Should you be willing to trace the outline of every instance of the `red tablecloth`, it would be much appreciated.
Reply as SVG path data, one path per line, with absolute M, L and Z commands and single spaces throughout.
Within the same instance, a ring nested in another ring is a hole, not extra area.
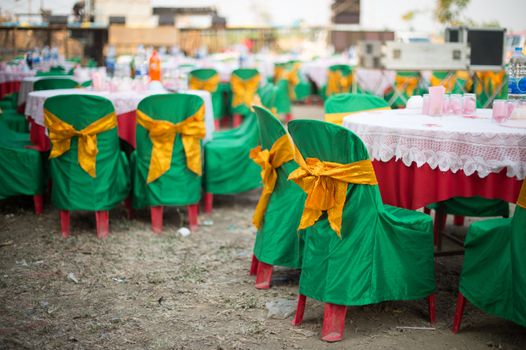
M 449 171 L 443 172 L 438 169 L 433 170 L 426 164 L 418 168 L 415 163 L 408 167 L 401 162 L 393 159 L 387 162 L 373 161 L 373 164 L 379 184 L 383 202 L 390 205 L 411 209 L 418 209 L 432 203 L 459 196 L 464 197 L 481 196 L 487 198 L 496 198 L 505 200 L 512 203 L 516 202 L 523 181 L 506 176 L 506 168 L 498 173 L 493 173 L 481 179 L 476 173 L 467 177 L 462 170 L 455 173 Z
M 0 99 L 4 97 L 6 95 L 11 93 L 18 92 L 20 88 L 20 81 L 10 81 L 6 82 L 0 83 Z
M 136 112 L 131 110 L 130 112 L 121 114 L 117 116 L 118 120 L 118 134 L 121 139 L 129 143 L 134 149 L 136 146 Z M 30 125 L 30 141 L 41 151 L 48 151 L 50 148 L 50 142 L 48 137 L 45 132 L 45 127 L 37 124 L 33 121 L 31 117 L 28 117 Z

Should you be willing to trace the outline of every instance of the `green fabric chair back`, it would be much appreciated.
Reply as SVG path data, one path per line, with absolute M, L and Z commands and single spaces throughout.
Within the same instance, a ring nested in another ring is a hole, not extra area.
M 223 110 L 222 112 L 223 104 L 223 94 L 220 88 L 219 83 L 216 91 L 212 92 L 211 93 L 212 102 L 214 114 L 214 119 L 221 119 L 223 115 Z M 192 76 L 198 79 L 203 80 L 207 80 L 219 74 L 218 73 L 217 70 L 209 68 L 204 68 L 200 69 L 196 69 L 192 70 L 189 74 L 189 81 Z
M 343 305 L 363 305 L 389 300 L 403 300 L 425 298 L 435 291 L 432 221 L 430 217 L 421 213 L 383 205 L 377 185 L 365 185 L 349 184 L 343 214 L 340 239 L 330 226 L 325 212 L 313 226 L 300 231 L 305 243 L 300 281 L 300 294 L 320 301 Z M 289 123 L 289 131 L 298 149 L 304 158 L 313 157 L 325 162 L 332 162 L 346 164 L 369 159 L 365 145 L 354 133 L 337 125 L 313 120 L 296 120 Z
M 0 115 L 0 120 L 4 122 L 8 127 L 14 131 L 22 133 L 29 133 L 28 125 L 27 121 L 24 115 L 18 113 L 14 110 L 4 110 Z
M 344 76 L 351 74 L 352 72 L 353 71 L 351 66 L 344 64 L 338 64 L 334 65 L 331 65 L 329 68 L 330 71 L 337 71 L 341 72 Z
M 257 146 L 259 138 L 257 121 L 254 112 L 246 115 L 241 125 L 237 128 L 229 131 L 214 133 L 213 139 L 205 144 L 205 169 L 204 173 L 205 191 L 209 193 L 218 194 L 235 194 L 255 189 L 261 187 L 260 167 L 249 158 L 250 150 Z
M 381 108 L 388 108 L 387 102 L 380 97 L 371 95 L 347 93 L 345 94 L 336 94 L 329 97 L 324 105 L 325 112 L 326 114 L 333 113 L 349 113 Z
M 0 172 L 1 176 L 0 187 L 0 199 L 18 195 L 33 195 L 42 193 L 44 180 L 43 161 L 39 151 L 24 148 L 32 144 L 29 139 L 29 134 L 16 132 L 10 129 L 0 116 Z
M 261 102 L 263 106 L 270 110 L 273 110 L 276 106 L 276 101 L 278 88 L 273 84 L 272 83 L 268 83 L 259 89 L 258 94 L 260 97 Z
M 136 150 L 132 155 L 133 187 L 133 206 L 137 208 L 162 205 L 177 206 L 183 206 L 198 203 L 201 197 L 201 191 L 202 177 L 195 174 L 187 168 L 186 157 L 180 135 L 176 135 L 174 142 L 170 169 L 160 177 L 147 185 L 147 180 L 152 151 L 152 143 L 148 131 L 137 123 L 136 130 Z M 138 105 L 138 109 L 154 120 L 164 120 L 176 124 L 185 120 L 195 114 L 204 103 L 199 96 L 188 94 L 159 94 L 144 98 Z
M 51 178 L 53 183 L 51 199 L 54 207 L 65 210 L 88 210 L 92 211 L 109 210 L 128 197 L 130 187 L 129 176 L 129 166 L 126 156 L 120 150 L 117 128 L 97 134 L 96 177 L 92 177 L 80 167 L 78 159 L 78 137 L 72 137 L 70 150 L 58 157 L 50 159 Z M 109 114 L 114 112 L 114 108 L 111 102 L 105 98 L 92 95 L 71 94 L 49 97 L 44 104 L 44 109 L 49 111 L 63 121 L 69 124 L 79 131 Z
M 517 205 L 512 219 L 492 219 L 475 222 L 470 226 L 465 242 L 465 254 L 459 287 L 461 293 L 474 305 L 487 313 L 501 317 L 526 327 L 526 253 L 526 207 L 526 182 L 523 182 L 521 193 L 523 194 L 523 206 Z
M 72 79 L 62 78 L 46 78 L 38 80 L 34 83 L 34 91 L 46 90 L 63 89 L 69 89 L 76 88 L 80 85 L 76 81 Z
M 59 76 L 63 76 L 70 75 L 65 72 L 61 71 L 50 71 L 46 72 L 38 71 L 36 74 L 37 77 L 46 77 Z
M 303 204 L 305 200 L 305 195 L 302 189 L 294 183 L 288 180 L 288 175 L 297 168 L 296 161 L 292 160 L 287 162 L 277 169 L 278 177 L 267 207 L 263 223 L 256 236 L 254 247 L 254 254 L 258 260 L 269 264 L 297 268 L 301 268 L 302 241 L 297 234 L 297 230 L 303 210 Z M 266 109 L 255 106 L 255 111 L 258 122 L 262 149 L 270 150 L 276 141 L 287 133 L 280 121 Z

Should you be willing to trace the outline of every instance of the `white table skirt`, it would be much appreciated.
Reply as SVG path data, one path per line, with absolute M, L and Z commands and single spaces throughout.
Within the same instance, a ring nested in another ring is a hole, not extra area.
M 65 94 L 90 94 L 104 97 L 110 100 L 113 104 L 117 115 L 127 113 L 136 110 L 139 103 L 142 99 L 153 94 L 166 93 L 162 91 L 151 91 L 140 93 L 132 91 L 118 92 L 97 92 L 84 89 L 60 89 L 58 90 L 51 90 L 35 91 L 28 94 L 25 110 L 25 115 L 30 117 L 39 125 L 44 126 L 43 107 L 45 100 L 50 97 Z M 202 98 L 205 104 L 205 119 L 206 135 L 204 141 L 208 141 L 212 139 L 212 134 L 215 128 L 213 110 L 210 92 L 198 90 L 189 90 L 179 93 L 186 93 L 196 95 Z
M 386 162 L 392 159 L 401 160 L 407 167 L 416 162 L 418 167 L 427 164 L 433 169 L 456 172 L 462 169 L 467 176 L 476 172 L 482 179 L 491 173 L 500 172 L 503 168 L 507 168 L 507 177 L 526 178 L 526 128 L 512 128 L 497 124 L 491 120 L 491 110 L 487 109 L 477 110 L 474 116 L 449 116 L 435 117 L 424 115 L 418 110 L 399 109 L 356 113 L 344 118 L 343 126 L 355 132 L 364 142 L 372 159 Z

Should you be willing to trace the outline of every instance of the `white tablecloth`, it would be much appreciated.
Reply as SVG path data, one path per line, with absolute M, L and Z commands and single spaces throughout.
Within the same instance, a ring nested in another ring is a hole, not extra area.
M 364 142 L 372 159 L 386 162 L 394 158 L 409 166 L 414 162 L 419 167 L 426 163 L 433 169 L 456 172 L 461 169 L 468 176 L 476 172 L 481 179 L 493 172 L 497 173 L 506 168 L 508 177 L 516 177 L 523 180 L 526 176 L 526 129 L 506 127 L 491 121 L 491 110 L 487 109 L 478 110 L 473 117 L 449 116 L 435 117 L 424 115 L 418 110 L 409 110 L 399 109 L 356 113 L 344 118 L 343 126 L 355 132 Z
M 0 71 L 0 83 L 2 83 L 14 81 L 20 81 L 26 77 L 30 77 L 35 75 L 37 71 Z
M 60 75 L 58 76 L 34 76 L 23 78 L 21 81 L 18 97 L 17 105 L 20 106 L 26 102 L 28 94 L 34 90 L 34 83 L 39 80 L 44 79 L 50 78 L 55 79 L 71 79 L 76 80 L 79 84 L 87 80 L 79 78 L 69 75 Z
M 149 95 L 163 93 L 158 91 L 151 91 L 140 93 L 132 91 L 116 92 L 97 92 L 84 89 L 61 89 L 57 90 L 51 90 L 35 91 L 28 94 L 25 110 L 25 115 L 30 117 L 39 125 L 44 126 L 43 107 L 45 100 L 50 97 L 65 94 L 90 94 L 104 97 L 110 100 L 113 104 L 117 115 L 127 113 L 136 110 L 138 105 L 141 100 Z M 196 95 L 202 98 L 205 104 L 205 119 L 206 133 L 205 142 L 211 140 L 215 128 L 211 96 L 209 92 L 198 90 L 189 90 L 179 93 L 186 93 Z

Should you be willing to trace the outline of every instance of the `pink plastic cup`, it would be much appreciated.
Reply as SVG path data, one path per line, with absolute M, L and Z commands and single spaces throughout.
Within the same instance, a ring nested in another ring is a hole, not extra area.
M 451 96 L 450 94 L 449 109 L 450 113 L 454 115 L 461 115 L 463 110 L 462 105 L 462 96 L 459 94 L 452 94 Z
M 429 114 L 429 94 L 424 94 L 423 96 L 422 113 L 422 114 L 427 115 Z
M 443 103 L 444 99 L 445 89 L 443 86 L 435 86 L 429 88 L 429 96 L 430 100 L 429 105 L 429 115 L 436 116 L 438 116 L 442 115 L 443 109 Z
M 463 99 L 463 110 L 464 114 L 466 114 L 470 115 L 475 113 L 476 111 L 476 95 L 474 94 L 464 94 Z
M 492 117 L 493 121 L 497 123 L 500 123 L 507 119 L 508 115 L 508 110 L 507 101 L 503 100 L 494 100 L 493 104 Z

